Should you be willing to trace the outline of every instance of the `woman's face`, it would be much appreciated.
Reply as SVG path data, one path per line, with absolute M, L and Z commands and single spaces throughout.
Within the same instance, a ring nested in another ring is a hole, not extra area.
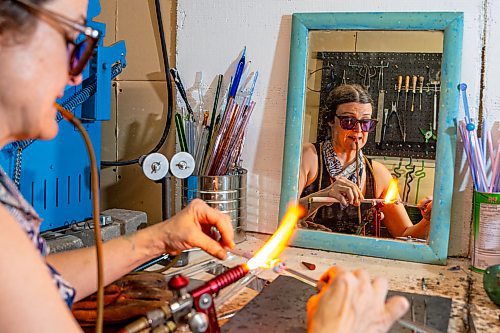
M 370 103 L 362 103 L 353 102 L 341 104 L 337 108 L 336 115 L 333 121 L 330 122 L 331 131 L 334 147 L 343 151 L 349 151 L 356 150 L 356 139 L 361 149 L 366 143 L 368 138 L 368 132 L 363 132 L 359 123 L 351 130 L 343 129 L 340 125 L 340 119 L 337 117 L 352 117 L 359 120 L 364 119 L 371 119 L 372 113 L 372 107 Z
M 21 43 L 14 43 L 7 45 L 0 44 L 0 108 L 0 117 L 9 124 L 6 128 L 8 139 L 13 140 L 32 138 L 51 139 L 57 134 L 56 111 L 54 107 L 55 100 L 63 96 L 65 85 L 70 84 L 79 84 L 82 77 L 70 77 L 68 73 L 69 54 L 66 36 L 70 38 L 74 37 L 77 33 L 37 15 L 35 18 L 36 24 L 31 36 L 24 36 Z M 65 16 L 77 22 L 84 23 L 87 10 L 87 0 L 53 0 L 44 4 L 45 8 Z

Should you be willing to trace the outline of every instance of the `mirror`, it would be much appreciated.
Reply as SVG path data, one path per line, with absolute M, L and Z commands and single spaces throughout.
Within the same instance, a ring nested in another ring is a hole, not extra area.
M 297 246 L 428 263 L 444 264 L 447 256 L 454 163 L 455 139 L 454 121 L 458 110 L 458 86 L 460 76 L 463 17 L 462 13 L 307 13 L 293 15 L 288 97 L 280 211 L 280 217 L 284 214 L 287 204 L 300 198 L 311 214 L 307 220 L 302 221 L 293 242 Z M 345 176 L 352 181 L 358 182 L 366 198 L 374 199 L 361 204 L 360 208 L 333 203 L 327 193 L 333 176 Z M 378 202 L 386 196 L 390 173 L 398 178 L 400 204 L 382 204 Z M 416 201 L 433 194 L 432 216 L 424 231 Z M 335 101 L 349 95 L 349 89 L 359 89 L 360 103 L 344 103 L 340 108 Z M 336 155 L 339 143 L 353 140 L 355 131 L 360 153 L 356 156 L 354 141 L 349 143 L 348 153 Z M 357 122 L 344 116 L 354 116 L 358 119 L 366 119 L 365 130 L 373 127 L 373 133 L 349 130 L 350 124 L 358 128 Z M 335 88 L 346 84 L 360 84 L 358 88 L 341 89 Z M 343 107 L 355 104 L 362 107 L 357 115 L 355 109 Z M 337 115 L 328 111 L 336 107 Z M 353 163 L 344 165 L 344 158 Z M 340 161 L 340 165 L 326 161 Z M 332 103 L 330 95 L 336 96 Z

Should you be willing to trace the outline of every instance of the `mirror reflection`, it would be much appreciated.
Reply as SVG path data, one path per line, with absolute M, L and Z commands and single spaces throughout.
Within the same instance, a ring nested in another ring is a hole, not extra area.
M 372 237 L 403 239 L 425 243 L 430 229 L 437 121 L 439 110 L 440 74 L 443 45 L 443 33 L 439 31 L 309 31 L 307 91 L 305 101 L 304 139 L 300 166 L 299 185 L 300 202 L 308 209 L 308 216 L 300 223 L 302 228 Z

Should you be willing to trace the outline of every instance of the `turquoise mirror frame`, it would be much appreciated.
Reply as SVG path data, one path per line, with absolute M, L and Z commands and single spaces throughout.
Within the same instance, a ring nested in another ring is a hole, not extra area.
M 456 131 L 455 123 L 459 106 L 459 92 L 457 88 L 460 80 L 463 28 L 463 12 L 430 12 L 408 13 L 398 13 L 295 13 L 292 17 L 292 24 L 286 121 L 285 140 L 280 203 L 280 220 L 284 215 L 288 204 L 297 200 L 298 194 L 298 182 L 303 134 L 309 30 L 357 30 L 444 31 L 441 86 L 438 126 L 438 134 L 435 171 L 434 196 L 429 243 L 423 244 L 323 232 L 303 229 L 298 229 L 291 244 L 295 246 L 378 257 L 442 265 L 446 264 L 450 226 L 451 203 L 454 178 Z

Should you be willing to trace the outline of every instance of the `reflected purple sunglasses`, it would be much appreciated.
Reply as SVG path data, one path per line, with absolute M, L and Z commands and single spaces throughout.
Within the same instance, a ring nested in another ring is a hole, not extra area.
M 335 115 L 339 120 L 340 125 L 342 129 L 347 130 L 353 130 L 357 125 L 359 122 L 361 129 L 361 131 L 366 132 L 370 132 L 374 130 L 377 123 L 377 120 L 373 119 L 359 119 L 349 116 L 341 116 Z

